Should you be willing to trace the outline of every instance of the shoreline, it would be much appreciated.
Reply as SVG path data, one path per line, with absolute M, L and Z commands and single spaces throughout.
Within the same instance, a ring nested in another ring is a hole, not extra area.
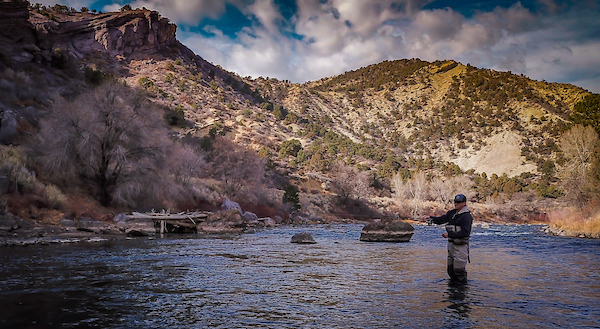
M 140 236 L 135 236 L 129 235 L 123 232 L 112 230 L 103 232 L 101 231 L 94 232 L 79 230 L 73 230 L 66 227 L 56 226 L 50 227 L 38 227 L 22 230 L 18 233 L 14 232 L 6 232 L 0 236 L 0 247 L 24 247 L 36 245 L 60 245 L 86 243 L 99 243 L 113 241 L 119 241 L 143 238 L 151 240 L 156 239 L 159 233 Z M 487 228 L 491 225 L 541 225 L 541 231 L 551 236 L 581 238 L 596 239 L 599 237 L 588 236 L 581 234 L 578 235 L 553 227 L 547 223 L 529 223 L 525 224 L 507 223 L 493 223 L 479 222 L 474 224 L 474 227 L 482 227 Z M 425 223 L 409 220 L 408 222 L 412 225 L 419 226 L 428 225 Z M 348 222 L 341 221 L 339 222 L 333 222 L 328 224 L 343 224 Z M 206 233 L 194 233 L 201 236 Z M 241 234 L 252 232 L 252 230 L 248 232 L 242 232 L 238 234 Z M 173 235 L 178 233 L 171 233 L 168 235 Z M 216 235 L 214 233 L 206 235 Z

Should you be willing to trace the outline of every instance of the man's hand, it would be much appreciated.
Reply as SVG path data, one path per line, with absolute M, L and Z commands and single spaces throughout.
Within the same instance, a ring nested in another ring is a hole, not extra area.
M 448 233 L 446 232 L 445 231 L 442 235 L 443 238 L 448 238 Z
M 427 215 L 423 215 L 422 218 L 423 220 L 427 221 L 427 224 L 431 226 L 433 223 L 431 219 L 431 216 Z

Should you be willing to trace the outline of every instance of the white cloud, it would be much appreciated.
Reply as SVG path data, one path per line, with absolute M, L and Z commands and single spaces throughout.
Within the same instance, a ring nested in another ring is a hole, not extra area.
M 469 18 L 450 8 L 431 10 L 422 9 L 431 0 L 296 0 L 297 10 L 290 21 L 286 21 L 273 0 L 194 0 L 136 0 L 130 5 L 156 10 L 182 27 L 178 32 L 180 40 L 205 59 L 243 75 L 275 77 L 300 82 L 338 74 L 387 59 L 420 58 L 424 60 L 451 59 L 476 66 L 524 74 L 538 80 L 578 83 L 592 91 L 600 92 L 600 26 L 597 22 L 600 7 L 593 1 L 585 0 L 568 3 L 551 0 L 538 0 L 539 11 L 533 12 L 518 2 L 507 8 L 498 7 L 486 12 L 479 11 Z M 215 27 L 204 27 L 214 36 L 208 37 L 188 32 L 190 26 L 196 26 L 205 18 L 219 19 L 225 12 L 227 4 L 234 6 L 250 19 L 251 25 L 245 27 L 234 36 L 226 35 Z M 77 8 L 92 5 L 92 0 L 65 0 L 60 3 Z M 55 4 L 50 0 L 41 0 L 48 5 Z M 119 9 L 122 4 L 115 4 L 111 9 Z M 290 37 L 291 33 L 301 37 Z
M 233 1 L 196 0 L 192 1 L 186 0 L 136 0 L 131 3 L 132 8 L 143 8 L 143 7 L 160 12 L 162 16 L 169 18 L 171 21 L 193 25 L 200 23 L 202 19 L 206 17 L 216 19 L 225 12 L 226 4 Z

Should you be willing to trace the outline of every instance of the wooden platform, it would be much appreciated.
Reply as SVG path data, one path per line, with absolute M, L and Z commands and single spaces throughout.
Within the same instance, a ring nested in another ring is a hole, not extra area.
M 196 230 L 198 224 L 204 222 L 209 216 L 209 212 L 201 212 L 179 213 L 175 214 L 167 213 L 152 213 L 154 212 L 145 213 L 133 212 L 131 216 L 127 216 L 131 219 L 150 219 L 160 226 L 160 234 L 169 232 L 168 227 L 175 228 L 185 228 L 193 230 Z

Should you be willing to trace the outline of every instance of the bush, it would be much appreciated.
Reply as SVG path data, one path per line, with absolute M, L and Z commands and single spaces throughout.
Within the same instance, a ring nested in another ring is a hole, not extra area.
M 68 59 L 68 58 L 65 52 L 59 48 L 56 48 L 52 54 L 51 63 L 52 66 L 59 69 L 65 69 L 67 65 Z
M 146 89 L 152 88 L 154 86 L 154 82 L 147 76 L 143 76 L 138 79 L 138 85 L 143 88 Z
M 297 156 L 299 151 L 302 150 L 302 145 L 300 141 L 296 139 L 291 139 L 293 140 L 289 140 L 282 142 L 280 150 L 278 155 L 282 158 L 290 155 L 295 157 Z
M 98 85 L 102 84 L 105 78 L 105 74 L 101 71 L 95 69 L 91 67 L 86 67 L 84 71 L 84 75 L 86 82 L 94 86 L 98 86 Z

